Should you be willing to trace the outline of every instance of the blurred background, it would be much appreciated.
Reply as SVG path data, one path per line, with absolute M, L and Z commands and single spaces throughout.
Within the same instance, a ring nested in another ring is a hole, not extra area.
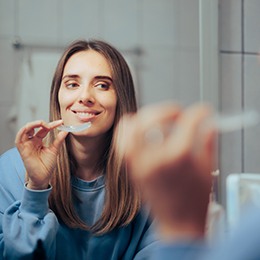
M 54 69 L 64 47 L 74 40 L 81 38 L 89 39 L 94 38 L 101 39 L 109 42 L 120 50 L 127 60 L 134 76 L 139 106 L 164 100 L 173 100 L 185 106 L 200 101 L 209 101 L 219 112 L 238 112 L 245 109 L 254 108 L 259 111 L 260 89 L 260 73 L 258 53 L 260 44 L 260 35 L 258 25 L 260 21 L 260 0 L 90 0 L 0 0 L 0 108 L 0 153 L 14 146 L 14 141 L 17 130 L 26 122 L 37 119 L 48 119 L 48 105 L 49 91 Z M 225 205 L 225 182 L 227 174 L 246 172 L 260 172 L 260 127 L 253 128 L 221 135 L 219 145 L 220 149 L 219 164 L 220 175 L 218 191 L 219 200 Z

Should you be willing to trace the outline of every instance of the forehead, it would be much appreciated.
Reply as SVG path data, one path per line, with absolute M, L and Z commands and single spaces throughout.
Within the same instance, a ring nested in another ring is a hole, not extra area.
M 73 74 L 84 73 L 88 72 L 94 74 L 105 74 L 111 76 L 112 76 L 112 71 L 111 66 L 107 59 L 101 54 L 96 51 L 92 50 L 87 50 L 85 51 L 81 51 L 74 54 L 70 57 L 65 66 L 63 74 Z

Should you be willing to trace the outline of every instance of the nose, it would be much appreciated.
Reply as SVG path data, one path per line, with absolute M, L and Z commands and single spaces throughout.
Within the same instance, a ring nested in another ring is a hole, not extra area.
M 80 90 L 81 90 L 79 94 L 79 103 L 84 104 L 94 104 L 95 101 L 93 88 L 89 87 L 91 86 L 86 85 L 82 85 Z

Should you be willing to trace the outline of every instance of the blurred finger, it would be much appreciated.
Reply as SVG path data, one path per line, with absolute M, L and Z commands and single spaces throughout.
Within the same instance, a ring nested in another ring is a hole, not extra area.
M 165 103 L 146 107 L 144 108 L 135 116 L 130 124 L 132 125 L 132 133 L 129 133 L 128 140 L 134 139 L 137 143 L 132 143 L 132 145 L 138 145 L 142 148 L 151 148 L 150 145 L 155 145 L 162 144 L 166 135 L 167 135 L 170 128 L 173 123 L 180 114 L 181 110 L 180 106 L 170 103 Z
M 181 158 L 187 154 L 195 150 L 200 143 L 201 140 L 197 140 L 199 136 L 198 131 L 201 131 L 203 123 L 209 116 L 211 114 L 211 110 L 209 106 L 205 105 L 197 105 L 191 107 L 186 110 L 180 118 L 176 122 L 176 126 L 172 134 L 167 142 L 166 156 L 169 155 L 169 160 L 173 160 L 173 158 L 177 159 L 179 157 Z
M 159 124 L 165 125 L 163 124 L 170 122 L 168 121 L 173 121 L 177 118 L 181 111 L 181 107 L 179 105 L 168 102 L 163 102 L 165 103 L 161 103 L 154 105 L 149 106 L 142 109 L 140 111 L 137 116 L 137 119 L 139 123 L 145 130 L 145 131 L 149 129 L 155 125 L 161 125 Z

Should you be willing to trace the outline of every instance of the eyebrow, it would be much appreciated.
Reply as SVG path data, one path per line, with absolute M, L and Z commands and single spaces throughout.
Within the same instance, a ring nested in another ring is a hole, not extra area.
M 100 75 L 101 76 L 95 76 L 94 79 L 98 79 L 99 81 L 99 79 L 104 80 L 108 80 L 112 82 L 113 82 L 112 78 L 108 76 L 104 76 Z
M 62 81 L 67 78 L 74 78 L 72 79 L 76 78 L 79 78 L 79 76 L 75 74 L 67 74 L 69 75 L 65 75 L 62 77 Z
M 108 76 L 99 75 L 97 76 L 96 76 L 92 79 L 97 80 L 108 80 L 112 82 L 113 82 L 112 78 Z M 71 78 L 74 79 L 81 78 L 76 74 L 67 74 L 69 75 L 65 75 L 62 77 L 62 81 L 67 78 Z

